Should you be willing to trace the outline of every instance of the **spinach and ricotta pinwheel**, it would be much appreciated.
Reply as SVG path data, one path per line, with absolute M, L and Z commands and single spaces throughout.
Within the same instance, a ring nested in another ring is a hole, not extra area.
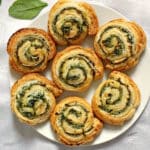
M 19 120 L 27 124 L 31 125 L 35 125 L 39 123 L 41 123 L 47 120 L 48 119 L 56 104 L 55 99 L 55 97 L 59 96 L 62 92 L 63 91 L 58 88 L 57 88 L 55 84 L 51 81 L 40 75 L 36 73 L 32 73 L 22 77 L 22 78 L 15 82 L 16 83 L 12 86 L 11 93 L 11 107 L 13 112 L 15 113 Z
M 92 141 L 97 134 L 102 130 L 103 126 L 103 124 L 96 118 L 93 115 L 91 107 L 86 101 L 85 99 L 77 97 L 68 97 L 64 99 L 60 101 L 61 102 L 57 104 L 50 118 L 52 126 L 54 130 L 57 134 L 59 140 L 65 144 L 68 145 L 75 145 L 84 144 Z
M 146 46 L 146 36 L 143 30 L 139 25 L 134 22 L 132 22 L 122 19 L 117 19 L 109 22 L 100 27 L 100 28 L 96 36 L 94 43 L 95 50 L 99 57 L 103 59 L 105 63 L 106 68 L 113 70 L 119 70 L 117 71 L 127 70 L 135 66 L 139 61 L 140 57 Z
M 31 28 L 24 28 L 15 32 L 10 38 L 8 42 L 7 49 L 9 56 L 10 64 L 14 70 L 15 69 L 17 72 L 24 73 L 30 73 L 43 71 L 47 66 L 48 61 L 53 58 L 56 52 L 55 45 L 50 36 L 45 31 L 41 29 Z
M 56 42 L 61 45 L 75 44 L 79 44 L 80 43 L 85 39 L 87 35 L 94 35 L 97 33 L 98 29 L 98 20 L 94 10 L 90 5 L 84 2 L 80 2 L 75 0 L 59 0 L 51 9 L 49 15 L 48 25 L 49 31 L 51 35 Z
M 92 108 L 95 114 L 99 119 L 104 121 L 106 123 L 113 125 L 123 125 L 125 121 L 126 121 L 132 118 L 136 110 L 140 103 L 140 93 L 138 88 L 134 81 L 125 74 L 117 71 L 112 71 L 114 72 L 110 73 L 108 80 L 102 82 L 97 89 L 93 97 L 92 102 Z
M 52 77 L 54 81 L 57 85 L 58 87 L 68 91 L 75 91 L 80 92 L 84 91 L 90 86 L 91 82 L 95 79 L 100 79 L 103 75 L 103 66 L 101 62 L 93 50 L 91 49 L 84 48 L 80 46 L 69 46 L 64 50 L 60 52 L 57 53 L 52 63 Z

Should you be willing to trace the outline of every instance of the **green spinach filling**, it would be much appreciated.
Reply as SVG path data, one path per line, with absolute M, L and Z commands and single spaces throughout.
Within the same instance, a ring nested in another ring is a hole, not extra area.
M 41 58 L 37 52 L 44 51 L 46 52 L 44 53 L 49 53 L 50 49 L 49 50 L 49 46 L 44 38 L 37 35 L 27 35 L 23 37 L 23 39 L 18 42 L 16 50 L 16 56 L 19 63 L 21 65 L 28 68 L 32 68 L 31 69 L 41 65 L 44 61 L 46 57 L 43 52 L 41 55 L 42 55 L 42 59 L 39 58 Z M 28 65 L 24 64 L 20 57 L 19 56 L 19 49 L 21 48 L 23 54 L 27 61 L 32 62 L 32 64 Z M 24 46 L 24 45 L 28 43 L 28 45 Z M 34 52 L 33 50 L 34 48 Z
M 103 43 L 105 47 L 111 48 L 114 47 L 114 52 L 113 50 L 114 55 L 121 55 L 125 49 L 125 45 L 124 44 L 120 38 L 120 37 L 117 36 L 113 34 L 111 36 L 101 42 Z M 113 45 L 112 42 L 113 39 L 116 39 L 118 41 L 116 45 Z
M 91 68 L 91 72 L 94 77 L 95 73 L 96 70 L 94 66 L 94 63 L 88 59 L 89 58 L 81 54 L 78 54 L 78 55 L 71 57 L 68 58 L 62 62 L 59 68 L 59 78 L 60 80 L 68 85 L 75 87 L 78 87 L 82 85 L 87 79 L 87 73 L 88 73 L 84 65 L 81 64 L 80 61 L 84 61 L 89 68 Z M 69 61 L 71 60 L 76 60 L 76 62 L 79 62 L 74 64 L 72 63 L 68 65 L 67 66 L 68 69 L 67 70 L 66 69 L 67 73 L 64 77 L 64 72 L 63 68 L 64 69 L 68 60 Z
M 33 119 L 37 117 L 42 115 L 47 112 L 50 106 L 48 102 L 48 98 L 45 95 L 44 91 L 42 90 L 36 90 L 32 93 L 30 93 L 31 88 L 34 88 L 34 86 L 39 86 L 39 85 L 43 87 L 45 89 L 43 90 L 49 91 L 49 89 L 47 89 L 45 85 L 38 81 L 31 81 L 27 83 L 20 88 L 16 95 L 17 110 L 25 117 L 30 118 L 28 119 Z M 37 115 L 37 109 L 40 107 L 38 106 L 42 107 L 40 106 L 44 107 L 44 111 L 46 112 L 42 112 L 41 114 L 38 113 Z M 26 93 L 28 92 L 29 94 Z
M 83 135 L 84 135 L 85 137 L 86 133 L 90 132 L 93 128 L 93 126 L 90 126 L 89 128 L 85 130 L 84 128 L 88 118 L 88 115 L 89 111 L 84 108 L 81 104 L 76 103 L 74 104 L 69 104 L 65 105 L 65 109 L 64 107 L 61 112 L 58 114 L 55 115 L 59 115 L 59 121 L 62 128 L 65 133 L 71 136 L 75 137 Z M 67 123 L 72 128 L 75 130 L 76 129 L 82 129 L 82 132 L 80 133 L 71 133 L 67 132 L 67 129 L 63 126 L 63 122 Z M 77 118 L 80 119 L 81 116 L 85 114 L 86 115 L 84 121 L 82 122 L 77 124 L 73 119 L 69 119 L 68 117 L 71 113 L 73 115 Z M 70 109 L 66 115 L 65 112 L 69 109 Z M 79 108 L 77 109 L 72 108 L 75 107 L 74 106 Z M 84 112 L 83 114 L 81 113 Z M 80 111 L 81 110 L 83 111 Z
M 87 32 L 88 28 L 88 24 L 87 20 L 82 11 L 81 11 L 76 8 L 72 7 L 68 7 L 63 9 L 58 13 L 54 19 L 52 24 L 52 28 L 54 32 L 57 36 L 63 38 L 61 39 L 65 39 L 68 43 L 72 40 L 75 40 L 79 38 L 83 32 Z M 59 16 L 65 14 L 66 11 L 74 11 L 76 14 L 72 14 L 72 16 L 68 17 L 67 15 L 63 20 L 63 22 L 60 29 L 61 29 L 61 32 L 58 30 L 56 25 L 59 20 L 63 17 L 61 17 Z M 70 35 L 72 30 L 73 30 L 73 25 L 77 30 L 76 34 L 72 37 L 67 36 Z M 79 15 L 79 18 L 75 15 Z M 82 18 L 82 22 L 81 19 L 79 19 L 80 18 Z
M 125 112 L 131 104 L 131 92 L 128 86 L 119 79 L 116 81 L 120 83 L 120 87 L 117 89 L 111 85 L 109 84 L 104 85 L 100 92 L 100 98 L 101 100 L 102 98 L 102 94 L 105 93 L 105 92 L 108 88 L 109 86 L 112 90 L 115 89 L 119 91 L 119 97 L 113 101 L 111 101 L 111 100 L 113 96 L 114 95 L 110 93 L 109 95 L 108 93 L 108 97 L 104 103 L 102 100 L 101 101 L 101 105 L 99 105 L 99 108 L 103 110 L 112 115 L 118 115 Z M 126 99 L 126 103 L 124 108 L 120 110 L 116 111 L 116 110 L 110 108 L 109 105 L 114 105 L 114 106 L 119 103 L 123 100 L 123 93 L 122 86 L 126 87 L 126 88 L 128 92 L 129 97 Z
M 112 48 L 114 49 L 111 54 L 113 57 L 113 55 L 116 56 L 122 55 L 123 52 L 126 51 L 124 43 L 122 39 L 118 36 L 114 34 L 111 35 L 102 41 L 101 40 L 105 34 L 106 33 L 111 32 L 109 31 L 116 28 L 120 31 L 123 32 L 123 33 L 127 39 L 128 43 L 130 43 L 130 44 L 129 48 L 131 56 L 135 55 L 134 54 L 134 40 L 135 42 L 134 36 L 129 30 L 118 25 L 119 26 L 115 25 L 114 26 L 110 26 L 105 29 L 104 30 L 101 34 L 98 41 L 99 46 L 103 53 L 107 56 L 111 55 L 107 53 L 107 48 Z M 117 44 L 114 45 L 112 41 L 114 40 L 115 39 L 117 40 Z M 127 58 L 122 60 L 122 64 L 123 63 L 129 59 L 129 57 Z M 110 60 L 109 59 L 110 63 L 115 64 L 113 63 L 117 64 L 119 62 L 115 62 Z M 104 49 L 101 44 L 101 43 L 101 41 L 104 46 Z M 119 63 L 120 65 L 120 62 Z

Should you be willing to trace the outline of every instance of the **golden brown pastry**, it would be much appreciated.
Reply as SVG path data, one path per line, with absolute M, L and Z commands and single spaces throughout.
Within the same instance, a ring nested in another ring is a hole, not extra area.
M 105 63 L 105 67 L 112 70 L 119 70 L 117 71 L 127 70 L 135 66 L 139 61 L 140 57 L 146 46 L 146 36 L 143 30 L 139 25 L 134 22 L 129 21 L 122 19 L 117 19 L 109 22 L 100 27 L 100 28 L 95 38 L 94 45 L 95 50 L 99 57 L 103 59 Z
M 136 110 L 140 103 L 140 94 L 139 90 L 137 86 L 132 79 L 125 74 L 117 71 L 112 71 L 114 72 L 110 73 L 108 80 L 102 82 L 97 89 L 93 97 L 92 102 L 92 108 L 95 114 L 99 119 L 104 121 L 106 123 L 113 125 L 123 125 L 125 121 L 129 120 L 134 114 Z
M 59 140 L 65 144 L 70 145 L 75 145 L 84 144 L 92 141 L 95 137 L 101 131 L 103 127 L 103 125 L 98 119 L 94 118 L 91 107 L 83 98 L 75 97 L 69 97 L 64 99 L 59 103 L 57 104 L 54 111 L 51 116 L 51 124 L 53 128 L 57 134 Z
M 94 10 L 88 3 L 76 1 L 77 0 L 59 0 L 51 9 L 49 14 L 48 27 L 50 33 L 53 38 L 57 43 L 61 45 L 74 44 L 78 44 L 82 42 L 88 34 L 89 35 L 94 35 L 97 33 L 98 29 L 98 20 Z
M 13 112 L 15 113 L 19 120 L 27 124 L 31 125 L 35 125 L 42 122 L 46 121 L 49 117 L 52 111 L 53 111 L 56 104 L 55 103 L 55 97 L 59 96 L 62 92 L 62 90 L 58 89 L 55 84 L 44 77 L 36 73 L 32 73 L 24 76 L 20 79 L 12 86 L 11 93 L 11 107 Z
M 95 52 L 91 49 L 84 48 L 80 46 L 69 46 L 64 50 L 58 53 L 57 54 L 54 59 L 52 63 L 52 77 L 57 86 L 65 90 L 71 91 L 75 91 L 80 92 L 84 91 L 90 86 L 91 82 L 95 79 L 100 79 L 103 75 L 103 66 L 101 62 L 97 56 L 96 56 Z
M 56 52 L 55 45 L 50 36 L 45 31 L 41 29 L 31 28 L 24 28 L 15 32 L 10 38 L 8 42 L 7 49 L 9 56 L 10 64 L 14 70 L 15 69 L 18 72 L 22 73 L 26 73 L 39 72 L 44 70 L 47 66 L 48 61 L 53 58 Z

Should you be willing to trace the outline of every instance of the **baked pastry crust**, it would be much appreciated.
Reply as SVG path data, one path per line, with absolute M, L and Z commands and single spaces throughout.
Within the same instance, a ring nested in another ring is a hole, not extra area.
M 87 103 L 85 99 L 77 97 L 68 97 L 62 100 L 56 105 L 55 109 L 52 114 L 50 118 L 50 121 L 53 128 L 57 134 L 59 140 L 65 144 L 68 145 L 75 145 L 84 144 L 92 141 L 95 137 L 95 136 L 99 134 L 103 127 L 103 125 L 98 119 L 94 117 L 92 111 L 91 106 Z
M 106 123 L 113 125 L 123 125 L 125 121 L 126 121 L 132 118 L 135 113 L 136 110 L 140 103 L 140 94 L 139 90 L 137 86 L 132 79 L 125 74 L 117 71 L 114 71 L 110 73 L 108 80 L 102 82 L 97 89 L 93 97 L 92 102 L 92 108 L 94 113 L 98 118 Z
M 87 3 L 83 2 L 81 2 L 74 0 L 59 0 L 51 9 L 49 15 L 48 26 L 49 32 L 55 41 L 57 43 L 61 45 L 75 44 L 79 44 L 80 43 L 84 40 L 87 35 L 94 35 L 97 33 L 98 29 L 98 19 L 93 8 Z
M 104 61 L 105 67 L 112 70 L 124 71 L 129 69 L 135 66 L 139 61 L 140 57 L 146 46 L 146 36 L 143 30 L 137 23 L 125 20 L 126 19 L 115 19 L 101 26 L 95 38 L 94 45 L 95 50 L 99 57 L 103 59 Z
M 58 52 L 53 60 L 52 65 L 52 76 L 53 80 L 57 85 L 60 88 L 64 89 L 64 90 L 80 92 L 84 91 L 89 87 L 91 83 L 94 79 L 98 79 L 102 78 L 103 74 L 103 65 L 93 50 L 91 49 L 84 48 L 80 46 L 76 45 L 77 46 L 70 46 L 60 52 Z
M 24 73 L 30 73 L 43 71 L 47 66 L 48 61 L 53 58 L 56 52 L 55 44 L 47 32 L 41 29 L 33 28 L 22 28 L 14 33 L 10 38 L 7 45 L 7 52 L 8 50 L 10 64 L 14 70 L 15 69 L 17 72 Z
M 43 76 L 40 75 L 36 73 L 32 73 L 22 77 L 22 78 L 15 82 L 11 89 L 11 108 L 14 113 L 15 113 L 19 120 L 27 124 L 31 125 L 35 125 L 39 123 L 41 123 L 47 120 L 48 119 L 56 104 L 55 97 L 59 96 L 62 92 L 59 88 L 58 89 L 54 83 Z

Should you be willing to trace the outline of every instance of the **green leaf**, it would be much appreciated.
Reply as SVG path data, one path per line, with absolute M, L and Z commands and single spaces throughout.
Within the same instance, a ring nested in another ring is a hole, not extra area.
M 1 4 L 1 0 L 0 1 L 0 6 Z
M 36 17 L 44 7 L 48 5 L 47 3 L 43 2 L 40 0 L 17 0 L 10 6 L 9 11 L 9 15 L 15 18 L 22 19 L 32 19 Z

